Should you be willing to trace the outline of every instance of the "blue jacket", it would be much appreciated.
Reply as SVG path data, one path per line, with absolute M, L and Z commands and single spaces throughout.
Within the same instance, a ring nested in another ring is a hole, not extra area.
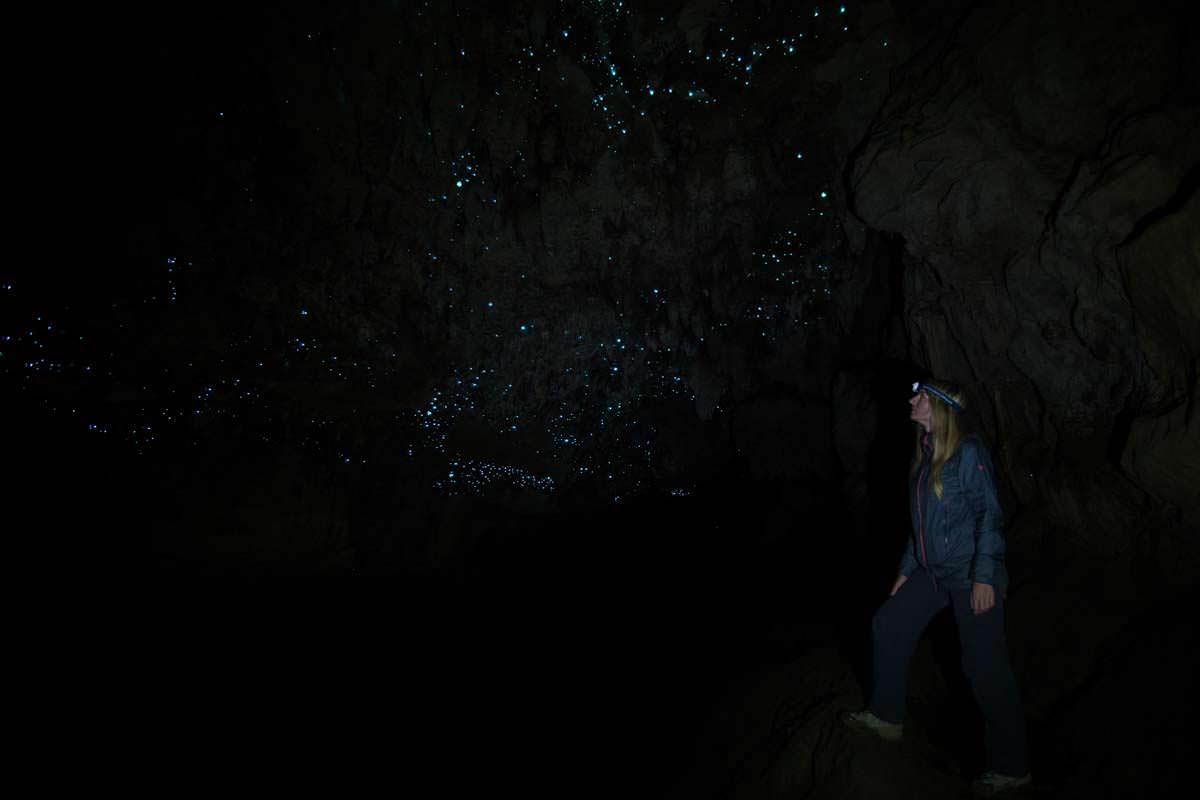
M 899 575 L 909 576 L 920 563 L 931 573 L 938 587 L 948 589 L 968 589 L 973 581 L 992 585 L 998 594 L 1005 596 L 1008 581 L 1004 558 L 1003 515 L 994 484 L 992 461 L 985 445 L 978 438 L 971 436 L 962 439 L 956 451 L 944 464 L 941 475 L 943 494 L 940 501 L 932 490 L 929 466 L 932 455 L 932 444 L 927 433 L 923 440 L 923 457 L 916 473 L 908 479 L 912 534 L 900 563 Z

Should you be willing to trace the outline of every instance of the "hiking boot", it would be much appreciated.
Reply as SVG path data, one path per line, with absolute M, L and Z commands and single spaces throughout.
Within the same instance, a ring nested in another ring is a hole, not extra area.
M 972 791 L 979 796 L 993 796 L 1005 791 L 1025 786 L 1031 783 L 1031 777 L 1029 773 L 1019 777 L 1005 775 L 987 770 L 982 776 L 972 783 Z
M 903 725 L 899 723 L 889 723 L 879 718 L 868 710 L 848 712 L 843 715 L 843 722 L 851 727 L 870 731 L 886 741 L 897 741 L 902 737 Z

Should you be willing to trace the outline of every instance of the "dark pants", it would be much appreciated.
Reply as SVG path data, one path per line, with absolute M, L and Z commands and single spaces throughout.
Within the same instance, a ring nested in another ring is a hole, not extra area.
M 1028 772 L 1023 705 L 1010 665 L 1005 636 L 1003 599 L 997 594 L 994 607 L 981 615 L 973 614 L 970 607 L 970 591 L 935 588 L 928 572 L 919 567 L 900 589 L 882 605 L 873 618 L 874 660 L 874 688 L 869 708 L 878 718 L 895 723 L 903 722 L 910 661 L 921 634 L 936 613 L 952 603 L 960 639 L 963 667 L 985 721 L 988 769 L 1005 775 L 1022 776 Z

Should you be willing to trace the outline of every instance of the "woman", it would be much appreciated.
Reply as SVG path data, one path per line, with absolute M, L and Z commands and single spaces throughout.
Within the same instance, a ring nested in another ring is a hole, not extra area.
M 997 499 L 990 456 L 980 438 L 965 435 L 961 418 L 966 409 L 962 391 L 950 384 L 940 381 L 913 384 L 910 417 L 916 424 L 916 445 L 909 480 L 912 532 L 889 597 L 873 617 L 874 687 L 868 709 L 846 715 L 848 724 L 869 730 L 890 741 L 901 738 L 909 664 L 920 635 L 934 615 L 948 605 L 953 607 L 962 649 L 962 665 L 985 720 L 988 769 L 975 784 L 977 790 L 992 793 L 1029 783 L 1022 702 L 1010 667 L 1004 631 L 1004 601 L 1007 585 L 1001 508 Z

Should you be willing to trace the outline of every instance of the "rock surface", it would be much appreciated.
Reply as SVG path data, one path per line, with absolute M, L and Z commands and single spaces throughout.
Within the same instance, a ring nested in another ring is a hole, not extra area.
M 266 12 L 244 59 L 209 69 L 185 50 L 176 61 L 181 93 L 231 101 L 220 125 L 187 105 L 169 155 L 182 164 L 163 231 L 137 240 L 189 255 L 174 313 L 148 322 L 139 360 L 192 367 L 164 372 L 195 382 L 240 364 L 266 410 L 244 407 L 222 436 L 311 442 L 311 452 L 357 466 L 356 485 L 409 485 L 401 529 L 412 532 L 439 516 L 437 492 L 460 493 L 511 509 L 593 507 L 640 495 L 691 491 L 728 472 L 800 486 L 819 476 L 870 506 L 881 499 L 875 434 L 903 410 L 905 384 L 921 371 L 964 383 L 994 448 L 1009 515 L 1040 513 L 1052 531 L 1092 551 L 1149 558 L 1174 583 L 1199 572 L 1195 399 L 1200 338 L 1195 193 L 1200 159 L 1194 38 L 1178 4 L 868 3 L 805 19 L 776 8 L 745 14 L 702 1 L 656 17 L 625 9 L 526 2 L 486 24 L 463 26 L 460 12 L 417 13 L 390 6 L 332 14 L 299 6 L 286 18 Z M 359 547 L 378 549 L 390 535 L 377 527 Z
M 915 360 L 972 386 L 1020 504 L 1045 506 L 1049 520 L 1067 529 L 1085 531 L 1090 547 L 1111 554 L 1130 552 L 1149 511 L 1164 569 L 1194 571 L 1197 511 L 1195 409 L 1200 266 L 1196 225 L 1200 116 L 1196 106 L 1195 61 L 1175 6 L 1057 3 L 1046 6 L 963 6 L 949 35 L 933 41 L 898 71 L 868 135 L 847 168 L 854 212 L 867 226 L 903 235 L 905 246 L 905 310 Z
M 155 180 L 132 207 L 131 271 L 84 279 L 71 295 L 91 316 L 68 327 L 86 342 L 53 359 L 33 331 L 44 310 L 30 299 L 30 332 L 5 341 L 3 366 L 38 425 L 10 425 L 14 451 L 30 464 L 16 494 L 43 492 L 73 438 L 41 436 L 51 415 L 86 407 L 100 430 L 129 434 L 139 477 L 121 504 L 111 475 L 89 493 L 149 515 L 153 554 L 161 574 L 395 573 L 417 586 L 481 587 L 479 605 L 525 593 L 564 619 L 528 638 L 546 643 L 530 664 L 563 664 L 555 645 L 583 597 L 655 641 L 688 626 L 704 642 L 710 614 L 727 618 L 718 647 L 738 655 L 741 628 L 775 630 L 784 656 L 758 659 L 715 716 L 686 796 L 958 796 L 979 759 L 967 742 L 969 704 L 937 650 L 923 653 L 914 681 L 915 739 L 898 751 L 859 745 L 833 723 L 835 711 L 861 703 L 865 627 L 907 534 L 903 474 L 912 445 L 905 409 L 910 381 L 933 375 L 963 384 L 994 453 L 1009 529 L 1013 651 L 1047 785 L 1067 796 L 1140 789 L 1133 768 L 1166 786 L 1178 776 L 1181 703 L 1196 649 L 1171 609 L 1195 607 L 1186 591 L 1200 576 L 1200 246 L 1196 191 L 1200 176 L 1200 49 L 1188 2 L 872 2 L 832 6 L 687 0 L 668 7 L 525 0 L 503 4 L 289 4 L 260 12 L 214 4 L 156 47 L 163 77 L 145 141 Z M 110 465 L 99 446 L 69 472 L 83 482 Z M 56 296 L 58 276 L 38 264 L 26 282 Z M 110 360 L 72 377 L 90 347 Z M 1108 707 L 1117 708 L 1123 727 L 1104 736 Z M 616 662 L 631 645 L 611 634 Z

